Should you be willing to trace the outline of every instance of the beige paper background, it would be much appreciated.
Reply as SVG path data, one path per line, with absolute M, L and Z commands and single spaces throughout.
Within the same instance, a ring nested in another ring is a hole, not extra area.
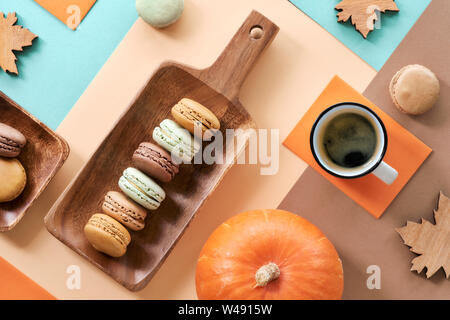
M 57 130 L 71 145 L 71 154 L 66 164 L 14 231 L 0 235 L 0 254 L 59 299 L 196 299 L 194 278 L 196 261 L 199 251 L 211 232 L 228 217 L 248 209 L 277 207 L 307 166 L 304 162 L 284 148 L 280 148 L 280 172 L 273 176 L 260 176 L 258 166 L 235 166 L 208 200 L 160 270 L 144 290 L 137 293 L 129 292 L 50 235 L 43 226 L 43 218 L 59 195 L 88 158 L 152 73 L 164 59 L 174 60 L 200 68 L 209 66 L 220 53 L 253 8 L 259 11 L 281 27 L 280 33 L 249 76 L 242 89 L 241 100 L 260 128 L 280 128 L 280 142 L 282 141 L 333 76 L 337 74 L 361 93 L 377 73 L 336 39 L 287 1 L 263 0 L 186 0 L 185 14 L 176 25 L 161 31 L 155 30 L 139 19 Z M 80 266 L 82 275 L 81 290 L 67 290 L 66 283 L 68 276 L 66 269 L 71 265 Z

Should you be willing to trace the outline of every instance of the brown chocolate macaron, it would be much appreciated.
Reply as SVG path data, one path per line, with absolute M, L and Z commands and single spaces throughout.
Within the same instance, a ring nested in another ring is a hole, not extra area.
M 14 128 L 0 122 L 0 156 L 4 157 L 13 158 L 18 156 L 25 145 L 27 141 L 24 135 L 20 132 Z
M 133 162 L 136 168 L 149 175 L 163 182 L 170 182 L 179 171 L 179 167 L 172 159 L 169 153 L 160 147 L 154 144 L 148 142 L 144 142 L 139 145 L 138 149 L 134 152 L 133 157 Z

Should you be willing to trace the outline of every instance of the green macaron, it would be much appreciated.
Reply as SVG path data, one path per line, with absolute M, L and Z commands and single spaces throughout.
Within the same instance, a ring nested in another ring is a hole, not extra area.
M 157 28 L 163 28 L 168 26 L 172 24 L 178 20 L 181 16 L 184 9 L 184 0 L 136 0 L 136 9 L 139 15 L 144 21 L 153 26 Z
M 118 184 L 120 188 L 126 195 L 139 204 L 146 208 L 150 210 L 155 210 L 159 207 L 161 203 L 165 198 L 165 193 L 163 189 L 155 182 L 150 178 L 140 171 L 131 167 L 124 170 L 123 174 L 119 180 Z
M 185 163 L 190 163 L 197 152 L 200 150 L 201 146 L 200 142 L 193 138 L 193 136 L 185 129 L 172 120 L 166 119 L 160 123 L 160 126 L 155 128 L 153 132 L 153 139 L 162 147 L 172 154 L 173 160 L 180 160 Z

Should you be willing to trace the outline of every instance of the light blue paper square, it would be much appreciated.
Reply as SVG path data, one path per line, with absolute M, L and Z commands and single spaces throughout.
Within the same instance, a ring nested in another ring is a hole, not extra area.
M 380 29 L 376 29 L 370 33 L 366 39 L 356 30 L 349 20 L 345 23 L 337 22 L 337 13 L 336 6 L 342 0 L 288 0 L 314 20 L 350 49 L 363 59 L 376 70 L 379 71 L 409 31 L 426 8 L 431 2 L 431 0 L 395 0 L 400 10 L 399 12 L 387 12 L 381 14 Z
M 0 90 L 38 118 L 51 128 L 56 129 L 123 38 L 136 20 L 137 16 L 133 0 L 98 0 L 76 31 L 70 29 L 38 4 L 32 0 L 0 0 L 0 11 L 5 13 L 17 11 L 18 20 L 17 24 L 22 25 L 40 37 L 33 41 L 33 47 L 26 47 L 23 53 L 16 52 L 19 77 L 0 71 Z

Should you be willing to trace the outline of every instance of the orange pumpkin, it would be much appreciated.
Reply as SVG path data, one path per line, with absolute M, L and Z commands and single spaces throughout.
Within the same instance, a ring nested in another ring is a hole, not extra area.
M 311 300 L 322 299 L 340 299 L 343 291 L 343 271 L 341 261 L 333 245 L 318 228 L 305 219 L 287 211 L 277 210 L 256 210 L 242 213 L 231 218 L 216 229 L 205 244 L 200 254 L 198 261 L 196 273 L 196 286 L 198 298 L 212 300 L 239 300 L 248 299 L 261 300 L 265 299 L 269 300 L 276 299 L 282 300 L 305 299 Z

